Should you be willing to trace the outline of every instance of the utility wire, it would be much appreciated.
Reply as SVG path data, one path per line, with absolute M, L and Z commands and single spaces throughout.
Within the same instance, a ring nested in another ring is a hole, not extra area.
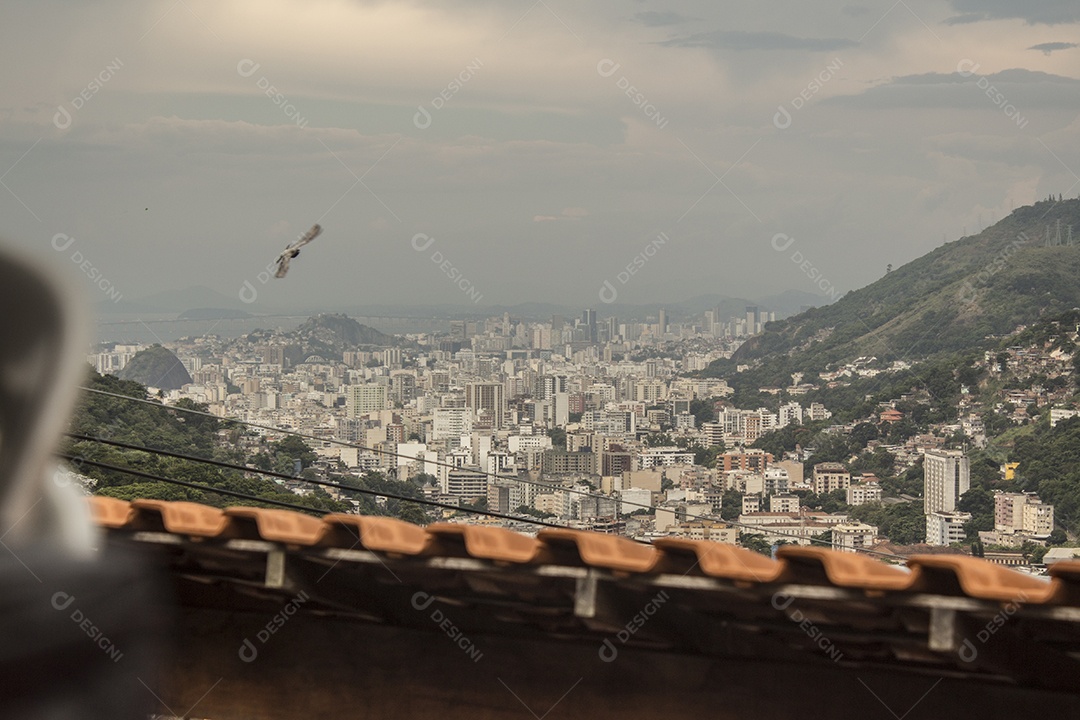
M 56 452 L 56 457 L 68 460 L 74 463 L 78 466 L 85 465 L 128 474 L 146 479 L 197 489 L 238 498 L 277 506 L 307 513 L 326 514 L 330 512 L 318 509 L 276 500 L 263 498 L 235 491 L 178 480 L 130 468 L 103 463 L 67 453 Z
M 461 469 L 457 465 L 440 461 L 417 460 L 417 458 L 392 451 L 373 448 L 332 438 L 324 438 L 298 431 L 288 430 L 232 418 L 224 418 L 205 411 L 164 404 L 147 399 L 81 386 L 85 391 L 101 395 L 150 405 L 166 411 L 170 410 L 212 418 L 223 423 L 231 423 L 263 430 L 352 448 L 452 469 Z M 832 543 L 818 538 L 768 529 L 768 525 L 756 525 L 686 513 L 683 518 L 711 522 L 720 522 L 734 527 L 750 529 L 773 536 L 806 540 L 810 543 L 832 547 Z M 499 480 L 523 483 L 586 497 L 613 500 L 609 496 L 558 486 L 552 483 L 501 476 L 487 470 L 470 470 Z M 852 548 L 856 552 L 905 561 L 906 556 L 863 548 Z M 657 506 L 618 499 L 618 505 L 656 511 Z M 300 479 L 288 475 L 289 479 Z
M 368 495 L 377 496 L 447 509 L 462 511 L 504 519 L 563 529 L 567 526 L 541 521 L 537 519 L 526 519 L 494 511 L 464 508 L 454 505 L 426 499 L 419 499 L 389 492 L 358 488 L 348 485 L 323 480 L 304 478 L 222 461 L 163 450 L 111 440 L 73 433 L 64 433 L 74 440 L 94 442 L 112 446 L 195 462 L 238 471 L 257 474 L 287 480 L 296 481 Z

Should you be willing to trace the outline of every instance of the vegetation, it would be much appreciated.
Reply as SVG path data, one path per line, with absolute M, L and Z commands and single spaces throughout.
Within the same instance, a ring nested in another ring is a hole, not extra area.
M 87 392 L 79 401 L 70 425 L 72 433 L 122 442 L 152 449 L 181 453 L 293 475 L 298 462 L 301 469 L 300 478 L 315 476 L 312 465 L 318 457 L 302 439 L 293 436 L 260 445 L 257 440 L 244 434 L 242 426 L 226 420 L 180 412 L 172 408 L 133 402 Z M 223 469 L 190 461 L 165 457 L 151 452 L 123 449 L 91 441 L 68 440 L 62 449 L 80 458 L 71 464 L 82 474 L 95 480 L 94 493 L 129 500 L 138 498 L 193 501 L 217 507 L 236 505 L 270 506 L 217 493 L 213 489 L 244 493 L 261 499 L 289 503 L 322 512 L 353 510 L 350 503 L 334 500 L 321 488 L 313 485 L 310 494 L 298 495 L 272 480 L 254 473 Z M 343 491 L 344 496 L 358 503 L 360 513 L 393 516 L 419 523 L 427 523 L 427 516 L 421 505 L 393 499 L 378 504 L 371 494 Z M 329 474 L 327 479 L 353 488 L 423 499 L 416 484 L 393 481 L 378 473 L 369 473 L 362 478 Z M 148 399 L 145 385 L 91 371 L 88 387 L 135 398 Z M 189 488 L 158 481 L 150 481 L 121 472 L 99 469 L 82 463 L 83 459 L 132 468 L 151 474 L 206 486 L 206 490 Z M 206 411 L 190 400 L 181 400 L 176 407 Z

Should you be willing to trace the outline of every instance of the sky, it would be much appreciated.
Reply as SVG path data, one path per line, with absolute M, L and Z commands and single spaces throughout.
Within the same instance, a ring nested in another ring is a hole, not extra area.
M 369 2 L 357 0 L 199 0 L 60 2 L 6 2 L 0 35 L 5 71 L 0 76 L 0 238 L 46 256 L 84 284 L 89 299 L 101 305 L 203 284 L 259 312 L 292 306 L 443 303 L 476 307 L 545 301 L 590 306 L 673 302 L 706 293 L 755 298 L 791 289 L 813 293 L 827 302 L 946 242 L 973 233 L 1039 198 L 1080 193 L 1080 4 L 1072 0 L 882 0 L 878 2 L 570 2 L 563 0 Z M 316 222 L 324 232 L 294 260 L 285 279 L 270 278 L 277 253 Z

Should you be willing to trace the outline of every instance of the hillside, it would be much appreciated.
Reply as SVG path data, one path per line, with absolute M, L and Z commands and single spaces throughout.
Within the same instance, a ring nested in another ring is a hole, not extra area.
M 178 358 L 169 350 L 158 344 L 137 353 L 117 375 L 120 379 L 134 381 L 144 385 L 167 390 L 179 389 L 192 381 L 191 376 Z
M 292 363 L 302 362 L 306 357 L 315 356 L 340 359 L 344 351 L 365 347 L 370 348 L 397 347 L 407 343 L 401 338 L 383 333 L 369 326 L 362 324 L 343 314 L 320 314 L 307 319 L 292 333 L 295 344 L 288 349 L 286 355 Z
M 729 361 L 716 361 L 705 374 L 729 375 L 737 364 L 761 365 L 759 377 L 768 382 L 787 384 L 791 371 L 816 371 L 863 356 L 875 356 L 883 360 L 920 359 L 942 353 L 974 349 L 986 341 L 987 336 L 1010 334 L 1019 324 L 1029 324 L 1045 313 L 1057 313 L 1080 305 L 1080 199 L 1045 201 L 1017 209 L 1011 215 L 981 233 L 946 244 L 829 305 L 769 324 L 764 333 L 748 340 Z M 1066 246 L 1070 224 L 1075 235 L 1073 246 Z M 1057 244 L 1059 222 L 1061 243 Z

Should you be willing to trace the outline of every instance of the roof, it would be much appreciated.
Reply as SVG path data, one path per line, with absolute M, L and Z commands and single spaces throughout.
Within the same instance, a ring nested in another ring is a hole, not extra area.
M 907 560 L 908 571 L 868 557 L 821 548 L 787 545 L 779 547 L 777 561 L 733 545 L 676 538 L 658 538 L 650 547 L 621 537 L 580 530 L 545 528 L 534 538 L 502 528 L 446 523 L 422 527 L 392 518 L 331 513 L 320 519 L 292 511 L 238 506 L 222 510 L 197 503 L 150 500 L 124 501 L 95 495 L 90 500 L 96 524 L 111 531 L 166 534 L 187 540 L 260 540 L 298 550 L 363 549 L 397 558 L 459 557 L 508 565 L 588 568 L 646 575 L 677 574 L 767 585 L 795 581 L 867 592 L 936 593 L 982 600 L 1010 602 L 1023 594 L 1025 604 L 1080 607 L 1080 561 L 1055 562 L 1049 582 L 967 556 L 916 555 Z
M 963 701 L 964 682 L 971 682 L 970 697 L 1023 690 L 1014 700 L 1059 707 L 1064 695 L 1079 709 L 1080 597 L 1080 560 L 1055 563 L 1047 580 L 968 556 L 916 555 L 901 568 L 858 554 L 790 545 L 779 547 L 776 560 L 732 545 L 673 537 L 657 538 L 651 546 L 595 532 L 545 527 L 533 538 L 501 528 L 442 523 L 421 527 L 391 518 L 333 514 L 318 518 L 284 510 L 241 507 L 218 509 L 195 503 L 92 497 L 93 516 L 111 545 L 144 547 L 170 575 L 176 586 L 187 634 L 196 633 L 199 642 L 179 648 L 187 669 L 220 662 L 285 606 L 297 615 L 294 647 L 274 645 L 283 677 L 290 677 L 297 657 L 329 653 L 363 642 L 376 643 L 360 655 L 373 658 L 404 642 L 414 657 L 438 657 L 459 665 L 459 648 L 447 641 L 444 618 L 453 618 L 454 635 L 484 648 L 495 672 L 521 672 L 542 686 L 541 666 L 555 672 L 561 662 L 597 663 L 597 648 L 616 647 L 626 693 L 641 687 L 634 674 L 658 663 L 672 663 L 670 671 L 711 662 L 728 674 L 754 667 L 809 678 L 801 699 L 820 697 L 819 688 L 837 682 L 865 693 L 857 679 L 880 678 L 881 684 L 926 692 L 927 676 L 947 678 L 939 703 Z M 209 670 L 180 694 L 194 703 L 221 671 Z M 549 648 L 553 664 L 530 665 L 521 648 Z M 762 704 L 794 699 L 755 693 Z M 453 693 L 457 677 L 437 691 Z M 257 704 L 266 681 L 260 690 L 244 697 Z M 495 677 L 482 686 L 502 689 Z M 272 668 L 260 658 L 259 674 Z

